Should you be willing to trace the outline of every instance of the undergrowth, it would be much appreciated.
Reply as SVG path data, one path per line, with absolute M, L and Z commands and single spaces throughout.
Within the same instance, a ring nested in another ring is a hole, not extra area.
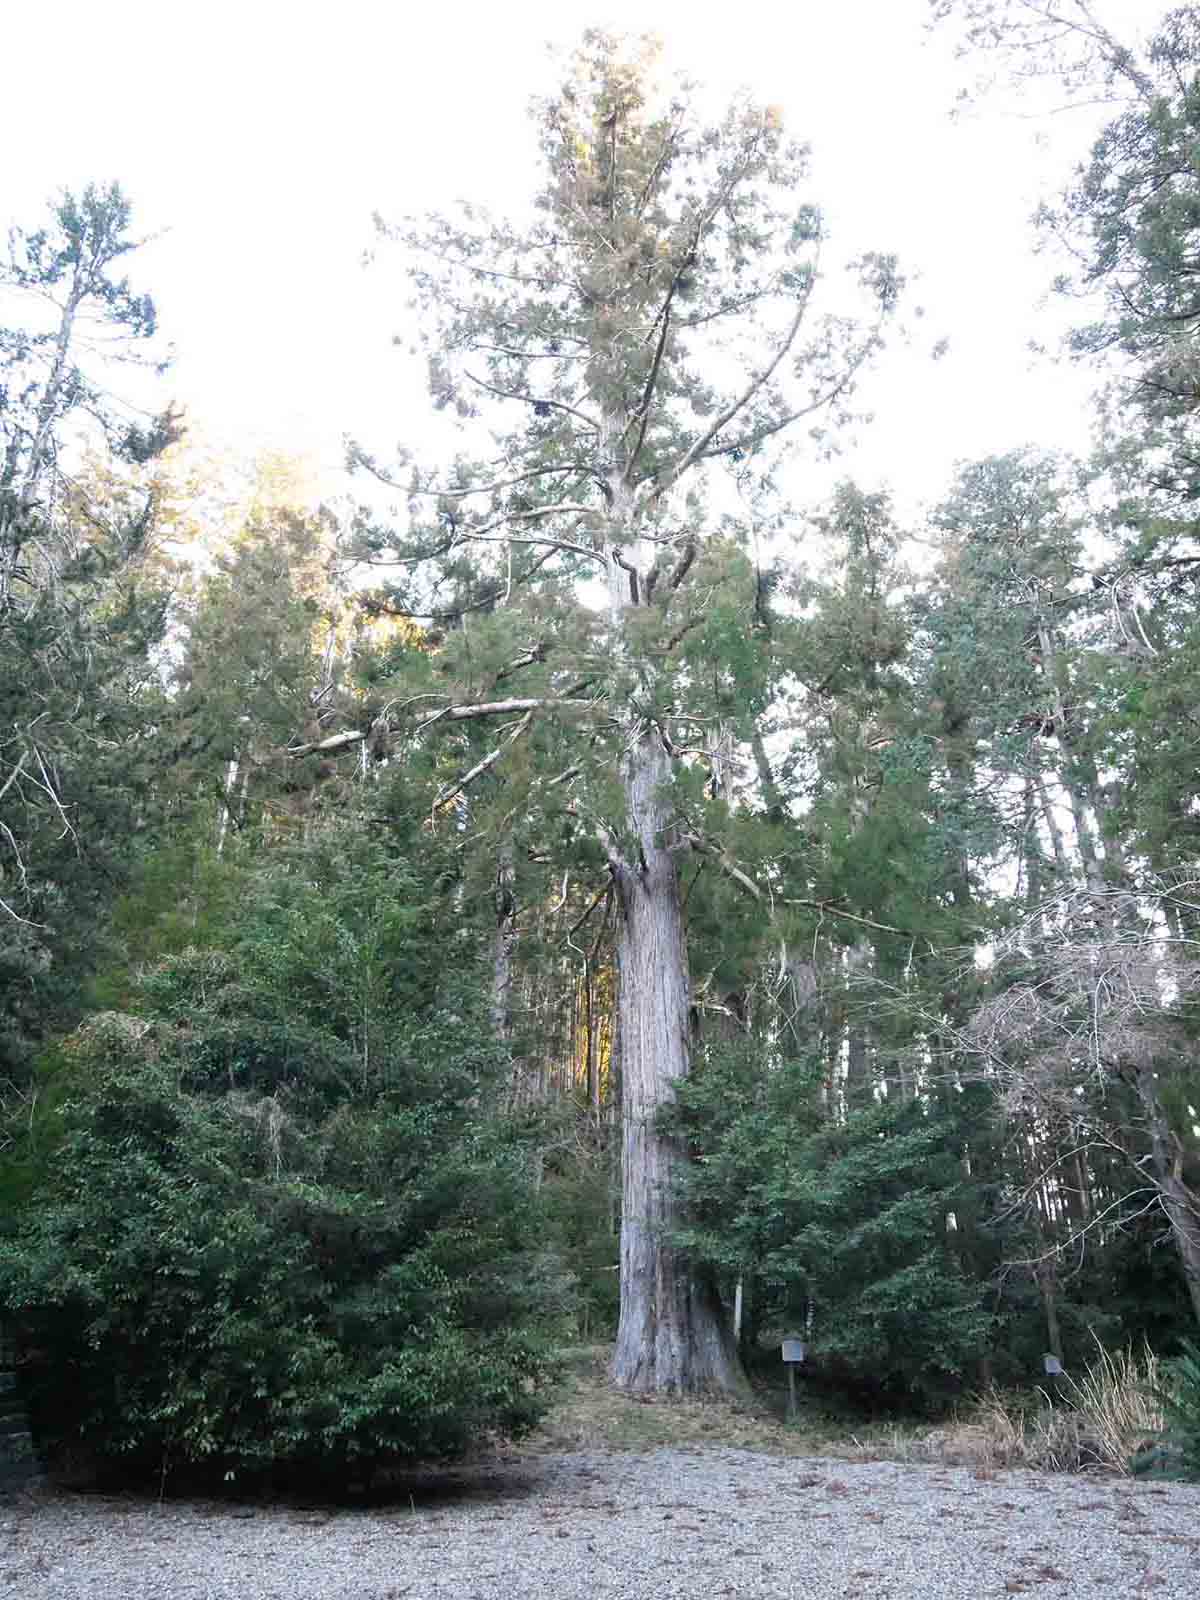
M 964 1404 L 956 1417 L 940 1425 L 860 1422 L 821 1409 L 809 1398 L 794 1423 L 781 1419 L 771 1407 L 779 1398 L 760 1390 L 749 1404 L 712 1400 L 647 1400 L 620 1394 L 607 1385 L 605 1347 L 582 1348 L 567 1355 L 568 1375 L 558 1402 L 532 1443 L 536 1449 L 638 1451 L 664 1447 L 689 1449 L 717 1445 L 779 1455 L 832 1457 L 855 1460 L 882 1459 L 967 1466 L 983 1471 L 1013 1467 L 1056 1472 L 1093 1471 L 1126 1475 L 1139 1470 L 1185 1472 L 1192 1463 L 1168 1431 L 1173 1405 L 1166 1395 L 1179 1395 L 1179 1363 L 1162 1363 L 1150 1349 L 1107 1351 L 1098 1345 L 1096 1358 L 1076 1377 L 1064 1376 L 1057 1391 L 1012 1392 L 990 1387 Z

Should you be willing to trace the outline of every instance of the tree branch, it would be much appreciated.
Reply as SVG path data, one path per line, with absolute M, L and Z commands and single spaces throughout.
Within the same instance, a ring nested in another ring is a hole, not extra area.
M 419 732 L 439 721 L 445 720 L 456 721 L 476 720 L 489 717 L 544 708 L 551 709 L 558 707 L 576 709 L 591 709 L 594 704 L 593 700 L 543 696 L 485 702 L 469 705 L 453 705 L 442 708 L 418 724 L 415 731 Z
M 915 937 L 910 930 L 904 930 L 846 910 L 827 902 L 804 898 L 785 898 L 782 903 L 791 906 L 802 906 L 816 909 L 826 914 L 848 920 L 864 926 L 910 939 Z
M 363 741 L 369 736 L 370 730 L 351 730 L 330 736 L 323 740 L 292 747 L 287 750 L 287 755 L 295 759 L 311 754 L 337 753 Z
M 765 369 L 754 375 L 744 389 L 719 416 L 709 429 L 698 437 L 681 458 L 655 485 L 649 497 L 651 501 L 656 500 L 684 475 L 692 465 L 709 451 L 709 447 L 727 425 L 745 409 L 769 382 L 795 342 L 808 307 L 816 280 L 815 269 L 811 274 L 787 333 Z
M 375 595 L 368 594 L 361 597 L 360 603 L 367 614 L 380 614 L 436 622 L 454 621 L 467 614 L 486 609 L 505 593 L 507 585 L 501 584 L 477 600 L 441 610 L 421 612 L 394 605 Z M 554 547 L 550 546 L 522 572 L 518 572 L 511 581 L 515 587 L 531 580 L 554 555 Z
M 582 422 L 593 432 L 599 434 L 601 429 L 599 424 L 582 412 L 564 402 L 525 394 L 518 391 L 508 391 L 486 382 L 465 370 L 465 376 L 478 387 L 497 397 L 517 400 L 532 407 L 548 407 L 569 414 Z
M 606 559 L 603 553 L 572 541 L 543 535 L 527 536 L 510 532 L 492 533 L 492 529 L 503 528 L 511 521 L 533 521 L 556 515 L 594 515 L 594 508 L 572 503 L 563 503 L 518 513 L 507 513 L 475 530 L 456 530 L 454 542 L 485 542 L 529 544 L 544 548 L 549 547 L 602 562 Z
M 850 384 L 874 348 L 876 335 L 866 342 L 835 384 L 817 396 L 806 405 L 729 442 L 702 452 L 702 458 L 706 459 L 739 451 L 750 451 L 764 440 L 801 419 L 822 409 L 838 397 Z
M 596 893 L 584 911 L 571 927 L 568 932 L 568 937 L 573 936 L 584 924 L 598 905 L 612 893 L 612 884 L 608 881 Z
M 676 272 L 672 280 L 659 316 L 661 323 L 658 339 L 652 363 L 641 398 L 631 420 L 640 424 L 637 437 L 626 464 L 624 479 L 627 484 L 632 482 L 636 462 L 644 443 L 648 427 L 651 404 L 657 384 L 670 326 L 671 306 L 680 281 L 690 261 L 690 257 Z
M 547 646 L 545 641 L 538 641 L 526 649 L 524 653 L 515 658 L 495 675 L 494 684 L 498 684 L 527 666 L 544 663 L 547 655 Z
M 695 539 L 689 539 L 680 555 L 679 559 L 668 581 L 669 588 L 673 591 L 678 590 L 695 560 L 697 549 Z
M 682 841 L 698 853 L 712 858 L 729 878 L 761 904 L 765 898 L 763 891 L 745 871 L 737 865 L 723 848 L 699 834 L 689 833 L 682 836 Z
M 494 493 L 548 476 L 578 474 L 582 476 L 590 476 L 589 468 L 576 463 L 560 466 L 548 466 L 529 471 L 508 479 L 495 480 L 474 488 L 446 489 L 431 487 L 407 490 L 410 496 L 456 500 L 460 500 L 482 494 Z M 389 477 L 386 481 L 393 487 L 401 488 Z
M 28 748 L 21 755 L 16 764 L 0 789 L 0 799 L 1 801 L 8 790 L 20 775 L 28 757 Z
M 436 811 L 457 797 L 476 779 L 492 768 L 498 761 L 506 748 L 522 735 L 531 724 L 533 713 L 532 707 L 520 719 L 505 739 L 451 786 L 443 790 L 433 802 L 432 809 Z
M 416 724 L 414 731 L 419 733 L 441 721 L 466 721 L 542 709 L 553 710 L 557 708 L 580 710 L 594 709 L 595 700 L 574 697 L 538 696 L 442 707 Z M 321 740 L 290 747 L 284 753 L 295 760 L 307 755 L 337 753 L 364 741 L 380 726 L 381 717 L 368 730 L 347 730 Z M 415 698 L 431 698 L 424 694 Z

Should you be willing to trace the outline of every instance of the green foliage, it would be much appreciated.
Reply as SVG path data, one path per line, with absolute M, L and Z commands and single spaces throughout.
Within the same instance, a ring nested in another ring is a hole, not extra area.
M 1146 1213 L 1143 1196 L 1136 1193 L 1112 1210 L 1113 1236 L 1081 1263 L 1078 1272 L 1062 1274 L 1059 1311 L 1067 1370 L 1072 1370 L 1090 1353 L 1088 1347 L 1098 1337 L 1108 1347 L 1147 1345 L 1164 1357 L 1179 1348 L 1182 1334 L 1193 1324 L 1186 1283 L 1180 1270 L 1178 1254 L 1164 1237 L 1160 1213 Z M 1096 1161 L 1095 1181 L 1099 1183 L 1105 1175 L 1100 1160 Z M 1110 1176 L 1119 1182 L 1119 1169 Z
M 175 775 L 184 785 L 196 782 L 197 768 L 213 800 L 223 791 L 228 760 L 243 760 L 252 746 L 258 759 L 240 773 L 254 782 L 247 801 L 235 808 L 234 827 L 256 812 L 262 789 L 296 792 L 314 773 L 270 754 L 321 732 L 312 708 L 325 703 L 334 687 L 321 653 L 339 618 L 342 602 L 331 576 L 330 528 L 323 516 L 305 517 L 277 508 L 254 510 L 231 549 L 218 557 L 214 569 L 202 582 L 188 620 L 186 648 L 175 670 L 174 723 L 180 736 L 180 771 Z
M 0 1071 L 21 1076 L 32 1051 L 77 1005 L 80 982 L 101 941 L 106 906 L 129 861 L 131 843 L 144 816 L 151 768 L 146 733 L 164 706 L 149 658 L 163 631 L 166 600 L 146 561 L 156 517 L 153 494 L 125 496 L 116 513 L 90 501 L 85 474 L 61 469 L 86 440 L 100 447 L 106 466 L 143 464 L 175 437 L 175 419 L 168 414 L 145 430 L 129 428 L 129 410 L 114 403 L 101 382 L 104 360 L 146 362 L 145 348 L 156 329 L 150 297 L 133 292 L 118 267 L 135 247 L 129 205 L 116 185 L 63 195 L 42 228 L 13 230 L 0 269 L 0 292 L 10 325 L 0 326 L 0 857 Z
M 80 985 L 104 944 L 107 910 L 131 866 L 140 825 L 147 814 L 155 762 L 145 734 L 152 719 L 163 710 L 162 696 L 151 680 L 148 659 L 163 622 L 162 597 L 131 568 L 118 577 L 106 572 L 73 580 L 60 591 L 61 606 L 49 601 L 29 615 L 0 617 L 0 725 L 9 730 L 0 753 L 0 821 L 4 828 L 0 848 L 0 939 L 0 1065 L 12 1074 L 63 1017 L 76 1016 Z
M 620 1139 L 616 1125 L 582 1121 L 576 1107 L 566 1106 L 558 1118 L 543 1118 L 536 1134 L 544 1150 L 542 1198 L 549 1225 L 576 1286 L 575 1300 L 579 1339 L 586 1343 L 610 1337 L 616 1330 L 619 1306 Z
M 41 228 L 10 230 L 6 262 L 0 262 L 0 282 L 26 314 L 16 327 L 0 327 L 0 551 L 21 553 L 23 541 L 22 513 L 30 508 L 26 488 L 55 472 L 54 459 L 65 422 L 98 424 L 113 455 L 140 463 L 162 450 L 172 434 L 172 418 L 165 416 L 144 429 L 130 427 L 127 410 L 116 405 L 84 363 L 100 341 L 81 338 L 75 323 L 100 322 L 110 345 L 123 346 L 122 358 L 150 361 L 140 350 L 157 332 L 156 309 L 150 295 L 135 293 L 117 267 L 141 242 L 131 235 L 132 207 L 118 185 L 88 185 L 77 195 L 64 191 Z
M 1179 1465 L 1186 1475 L 1200 1480 L 1200 1346 L 1193 1341 L 1184 1343 L 1181 1354 L 1164 1364 L 1168 1383 L 1160 1396 L 1168 1424 L 1168 1434 L 1179 1453 Z
M 489 1040 L 468 960 L 450 961 L 446 927 L 434 928 L 405 865 L 345 834 L 258 875 L 222 950 L 188 950 L 158 961 L 136 995 L 142 1015 L 98 1014 L 63 1046 L 67 1090 L 53 1110 L 53 1160 L 41 1162 L 32 1194 L 0 1240 L 0 1304 L 27 1355 L 35 1424 L 50 1447 L 81 1443 L 97 1457 L 137 1472 L 172 1471 L 207 1477 L 361 1477 L 398 1460 L 459 1454 L 485 1431 L 521 1432 L 541 1416 L 553 1367 L 549 1341 L 568 1309 L 567 1282 L 550 1251 L 526 1138 L 498 1110 L 496 1088 L 505 1057 Z
M 220 857 L 206 842 L 201 843 L 179 822 L 164 843 L 147 851 L 133 866 L 128 891 L 116 900 L 110 918 L 113 958 L 90 979 L 88 996 L 93 1008 L 122 1010 L 132 1005 L 139 975 L 167 955 L 178 955 L 186 949 L 204 948 L 221 939 L 228 920 L 234 915 L 245 880 L 245 866 L 231 851 Z
M 679 1239 L 697 1260 L 725 1277 L 747 1276 L 760 1320 L 779 1330 L 788 1322 L 803 1327 L 811 1307 L 813 1363 L 837 1381 L 873 1394 L 930 1406 L 943 1402 L 982 1353 L 989 1325 L 977 1290 L 956 1259 L 951 1219 L 962 1188 L 953 1120 L 919 1102 L 873 1105 L 830 1121 L 816 1109 L 812 1070 L 796 1060 L 768 1067 L 753 1049 L 726 1047 L 713 1051 L 681 1090 L 672 1123 L 692 1154 L 684 1176 L 689 1220 Z
M 1047 214 L 1046 224 L 1070 235 L 1079 248 L 1077 280 L 1063 287 L 1102 291 L 1108 314 L 1074 333 L 1075 348 L 1090 352 L 1115 348 L 1132 357 L 1140 370 L 1136 399 L 1152 417 L 1195 410 L 1195 363 L 1178 331 L 1195 317 L 1195 265 L 1190 246 L 1200 215 L 1200 191 L 1194 153 L 1200 121 L 1200 91 L 1195 72 L 1200 53 L 1200 10 L 1186 5 L 1165 16 L 1142 59 L 1110 47 L 1108 53 L 1133 95 L 1103 129 L 1076 181 L 1059 208 Z

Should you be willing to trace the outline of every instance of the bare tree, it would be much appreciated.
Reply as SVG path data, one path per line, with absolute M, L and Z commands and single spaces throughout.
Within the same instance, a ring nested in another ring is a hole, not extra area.
M 1147 878 L 1136 891 L 1079 889 L 1061 894 L 1005 939 L 999 949 L 994 992 L 977 1010 L 960 1040 L 999 1082 L 1006 1110 L 1058 1131 L 1060 1152 L 1040 1178 L 1061 1189 L 1071 1182 L 1065 1163 L 1093 1144 L 1118 1154 L 1129 1166 L 1135 1190 L 1158 1206 L 1167 1220 L 1198 1322 L 1200 1309 L 1200 1078 L 1188 1029 L 1200 990 L 1200 940 L 1176 932 L 1180 910 L 1194 926 L 1200 880 L 1178 875 Z M 1065 1235 L 1069 1245 L 1105 1223 L 1105 1211 L 1068 1216 Z

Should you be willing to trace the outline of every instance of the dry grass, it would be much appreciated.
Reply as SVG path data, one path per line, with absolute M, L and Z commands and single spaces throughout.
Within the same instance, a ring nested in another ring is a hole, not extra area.
M 606 1369 L 610 1349 L 599 1346 L 567 1352 L 567 1375 L 559 1401 L 529 1446 L 539 1451 L 645 1451 L 663 1447 L 697 1448 L 715 1445 L 785 1455 L 819 1454 L 811 1437 L 771 1416 L 767 1406 L 695 1399 L 639 1399 L 618 1393 L 607 1384 Z
M 542 1452 L 574 1450 L 642 1452 L 658 1448 L 696 1449 L 717 1446 L 791 1456 L 821 1456 L 850 1460 L 892 1460 L 968 1466 L 982 1473 L 1015 1466 L 1046 1471 L 1100 1470 L 1127 1474 L 1133 1453 L 1164 1426 L 1161 1409 L 1148 1393 L 1158 1386 L 1158 1365 L 1152 1351 L 1108 1353 L 1098 1346 L 1096 1358 L 1077 1379 L 1065 1378 L 1058 1397 L 1005 1394 L 993 1387 L 976 1397 L 954 1421 L 941 1426 L 840 1424 L 830 1418 L 805 1414 L 793 1425 L 772 1414 L 766 1399 L 741 1405 L 721 1401 L 637 1399 L 613 1391 L 606 1380 L 607 1347 L 589 1347 L 568 1353 L 567 1376 L 559 1402 L 527 1448 Z
M 1131 1457 L 1161 1434 L 1165 1422 L 1161 1406 L 1152 1396 L 1160 1384 L 1159 1361 L 1148 1347 L 1137 1357 L 1130 1349 L 1109 1353 L 1097 1344 L 1097 1355 L 1077 1379 L 1065 1376 L 1055 1397 L 1039 1390 L 1034 1397 L 1005 1393 L 992 1386 L 968 1405 L 959 1419 L 945 1426 L 922 1432 L 895 1428 L 886 1455 L 892 1459 L 967 1465 L 980 1470 L 1014 1467 L 1063 1472 L 1100 1471 L 1129 1475 Z
M 1114 1471 L 1127 1472 L 1129 1459 L 1147 1440 L 1162 1434 L 1166 1420 L 1160 1401 L 1154 1397 L 1162 1392 L 1163 1378 L 1158 1359 L 1147 1344 L 1136 1358 L 1130 1348 L 1110 1354 L 1098 1345 L 1097 1359 L 1087 1367 L 1079 1380 L 1066 1379 L 1066 1393 L 1071 1404 L 1087 1422 L 1090 1438 L 1102 1464 Z

